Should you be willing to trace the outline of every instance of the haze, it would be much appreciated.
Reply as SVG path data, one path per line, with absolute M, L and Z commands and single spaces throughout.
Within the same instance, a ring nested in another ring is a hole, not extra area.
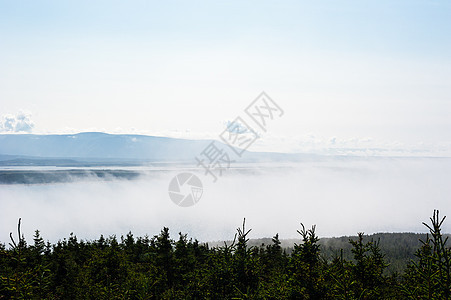
M 234 232 L 245 216 L 249 227 L 253 229 L 251 237 L 270 237 L 277 233 L 283 238 L 296 238 L 301 221 L 308 226 L 316 223 L 319 236 L 353 235 L 361 231 L 368 233 L 383 232 L 426 232 L 421 222 L 426 221 L 434 208 L 439 208 L 445 216 L 451 211 L 450 196 L 451 159 L 349 159 L 342 161 L 314 162 L 280 165 L 254 165 L 246 172 L 242 168 L 231 170 L 214 184 L 210 177 L 199 175 L 204 185 L 204 195 L 194 207 L 180 208 L 170 201 L 167 192 L 169 181 L 178 171 L 150 175 L 143 170 L 143 178 L 130 181 L 100 181 L 92 179 L 68 183 L 45 185 L 12 185 L 0 187 L 0 199 L 4 199 L 0 216 L 0 241 L 7 242 L 9 232 L 16 232 L 17 219 L 22 216 L 23 228 L 27 238 L 31 238 L 35 229 L 40 229 L 44 238 L 54 241 L 67 236 L 72 232 L 80 238 L 95 239 L 101 234 L 121 236 L 131 231 L 136 235 L 155 235 L 165 226 L 169 227 L 174 238 L 180 231 L 202 241 L 212 241 L 233 238 Z M 445 222 L 445 231 L 449 230 L 449 222 Z
M 44 166 L 77 162 L 79 166 L 98 158 L 100 167 L 131 167 L 127 163 L 139 165 L 142 176 L 133 180 L 101 180 L 95 177 L 78 178 L 72 182 L 35 184 L 0 184 L 0 242 L 7 242 L 9 232 L 15 232 L 18 218 L 23 218 L 23 229 L 29 239 L 35 229 L 41 230 L 44 238 L 55 241 L 73 232 L 81 238 L 94 239 L 100 235 L 125 234 L 130 230 L 136 235 L 156 235 L 163 226 L 168 226 L 173 234 L 181 231 L 203 241 L 230 239 L 245 216 L 254 237 L 268 237 L 278 233 L 284 238 L 295 237 L 300 222 L 317 225 L 320 236 L 352 235 L 359 231 L 370 233 L 382 231 L 424 231 L 422 224 L 436 208 L 446 215 L 451 213 L 451 33 L 451 2 L 446 0 L 416 1 L 412 0 L 274 1 L 126 1 L 6 1 L 0 0 L 0 166 Z M 279 152 L 283 154 L 253 154 L 255 159 L 246 172 L 234 165 L 214 184 L 197 169 L 205 188 L 201 201 L 191 208 L 179 208 L 169 199 L 168 186 L 170 179 L 186 166 L 179 165 L 167 172 L 149 172 L 150 163 L 186 160 L 195 165 L 194 156 L 212 140 L 220 141 L 220 136 L 238 116 L 245 117 L 245 108 L 264 91 L 284 110 L 283 116 L 272 121 L 249 150 L 255 152 Z M 272 155 L 279 157 L 270 166 L 258 165 Z M 185 148 L 180 140 L 174 142 L 164 137 L 184 138 Z M 164 148 L 159 140 L 168 140 Z

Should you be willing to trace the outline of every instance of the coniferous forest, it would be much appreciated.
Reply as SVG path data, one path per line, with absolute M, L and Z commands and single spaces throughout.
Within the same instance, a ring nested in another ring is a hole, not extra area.
M 415 252 L 405 254 L 413 257 L 400 272 L 387 272 L 390 268 L 386 254 L 381 248 L 377 239 L 367 240 L 362 233 L 347 242 L 350 255 L 344 255 L 344 249 L 334 251 L 333 255 L 325 255 L 325 249 L 315 232 L 315 226 L 306 229 L 301 223 L 299 230 L 299 240 L 289 251 L 282 247 L 277 233 L 271 243 L 251 246 L 248 237 L 250 230 L 245 228 L 245 221 L 238 230 L 233 241 L 212 248 L 179 232 L 178 239 L 170 239 L 169 228 L 163 228 L 158 236 L 151 237 L 135 237 L 130 233 L 119 239 L 113 236 L 92 241 L 79 240 L 73 235 L 54 244 L 46 243 L 37 230 L 31 245 L 22 236 L 20 220 L 18 226 L 18 235 L 12 234 L 9 245 L 0 244 L 0 299 L 220 299 L 451 299 L 451 251 L 441 230 L 445 217 L 441 218 L 436 210 L 429 221 L 424 223 L 429 233 L 422 238 Z M 399 246 L 399 253 L 407 248 Z

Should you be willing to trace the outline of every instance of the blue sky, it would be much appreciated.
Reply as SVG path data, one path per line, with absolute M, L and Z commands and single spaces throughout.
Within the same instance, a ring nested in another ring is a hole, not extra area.
M 257 147 L 269 150 L 329 152 L 355 151 L 372 155 L 376 149 L 387 149 L 386 153 L 413 152 L 451 155 L 451 5 L 449 1 L 205 1 L 0 1 L 0 115 L 9 119 L 26 114 L 36 133 L 54 133 L 96 130 L 117 133 L 141 133 L 196 138 L 215 137 L 223 130 L 225 122 L 243 114 L 243 109 L 264 89 L 286 112 L 283 118 L 272 124 L 266 136 Z

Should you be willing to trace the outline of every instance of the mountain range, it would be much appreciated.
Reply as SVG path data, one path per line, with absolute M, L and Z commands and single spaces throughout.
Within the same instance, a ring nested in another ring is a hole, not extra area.
M 110 134 L 98 132 L 86 132 L 76 134 L 48 135 L 26 134 L 0 134 L 0 165 L 64 165 L 73 166 L 83 164 L 139 164 L 145 162 L 184 162 L 191 163 L 195 162 L 195 157 L 200 155 L 213 140 L 193 140 L 155 136 L 120 134 Z M 281 153 L 253 152 L 247 151 L 239 161 L 295 161 L 312 156 L 308 155 Z M 215 140 L 216 147 L 228 152 L 232 157 L 233 151 L 225 144 Z

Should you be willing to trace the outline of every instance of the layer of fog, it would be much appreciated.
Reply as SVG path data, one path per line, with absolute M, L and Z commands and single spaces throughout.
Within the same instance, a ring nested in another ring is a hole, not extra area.
M 17 219 L 22 217 L 22 230 L 30 243 L 35 229 L 39 229 L 45 239 L 53 242 L 68 236 L 72 232 L 82 239 L 97 239 L 100 234 L 122 236 L 131 230 L 135 236 L 156 235 L 164 226 L 169 227 L 173 238 L 181 231 L 191 237 L 204 241 L 231 239 L 245 216 L 248 228 L 252 228 L 251 238 L 270 237 L 277 233 L 283 238 L 295 238 L 301 221 L 308 226 L 317 223 L 317 233 L 321 236 L 353 235 L 362 231 L 366 233 L 383 232 L 426 232 L 422 222 L 427 221 L 434 208 L 440 209 L 443 214 L 451 214 L 451 159 L 388 159 L 348 160 L 341 161 L 311 162 L 279 167 L 252 167 L 226 171 L 215 183 L 200 170 L 197 174 L 204 184 L 204 194 L 196 206 L 185 208 L 177 206 L 168 197 L 168 183 L 178 170 L 144 175 L 136 180 L 117 180 L 111 181 L 89 180 L 66 183 L 39 185 L 0 185 L 0 243 L 8 243 L 10 231 L 16 236 Z M 451 220 L 445 223 L 445 231 L 450 232 Z

